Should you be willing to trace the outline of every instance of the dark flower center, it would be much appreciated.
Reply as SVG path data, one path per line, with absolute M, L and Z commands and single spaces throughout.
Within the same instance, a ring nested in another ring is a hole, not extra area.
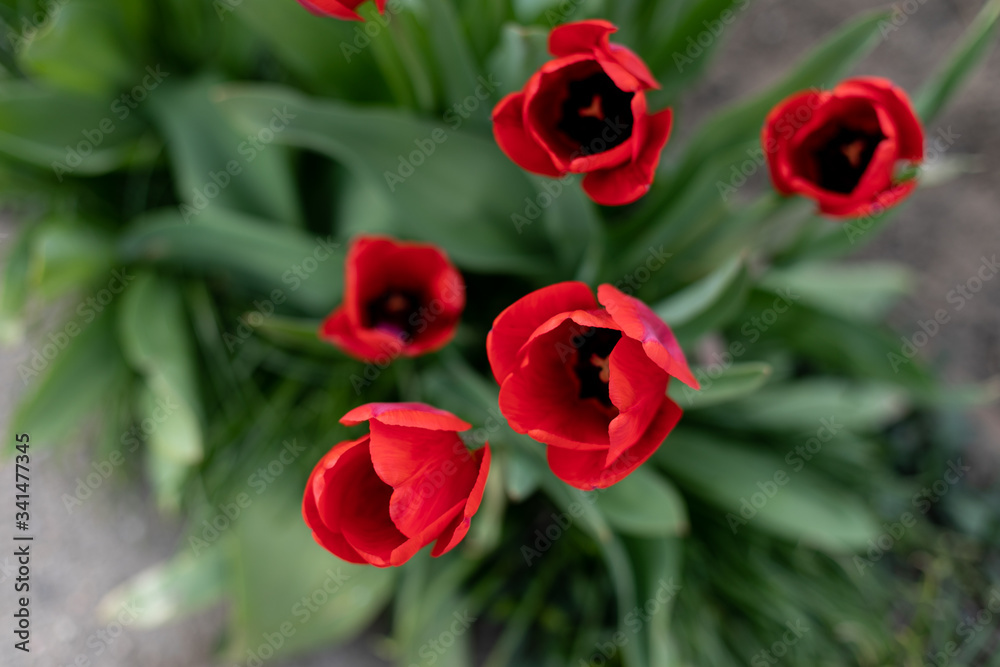
M 844 194 L 852 193 L 864 175 L 879 144 L 885 138 L 879 129 L 867 130 L 841 126 L 818 132 L 819 136 L 807 141 L 803 147 L 808 153 L 811 166 L 809 176 L 822 189 Z
M 622 336 L 621 332 L 613 330 L 588 328 L 579 335 L 585 340 L 578 348 L 573 370 L 580 383 L 579 399 L 584 400 L 590 398 L 596 399 L 606 407 L 614 407 L 609 395 L 610 367 L 609 356 Z
M 623 91 L 617 87 L 609 76 L 603 72 L 598 72 L 568 84 L 568 96 L 562 105 L 558 128 L 575 143 L 580 145 L 580 154 L 585 156 L 607 151 L 623 143 L 631 137 L 634 120 L 630 104 L 635 94 Z
M 417 325 L 411 321 L 414 314 L 418 312 L 422 301 L 419 294 L 408 290 L 391 288 L 367 303 L 367 326 L 398 336 L 404 337 L 411 337 Z

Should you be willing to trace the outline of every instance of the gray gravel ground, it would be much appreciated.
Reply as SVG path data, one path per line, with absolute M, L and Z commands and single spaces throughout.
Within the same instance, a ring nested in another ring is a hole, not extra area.
M 113 478 L 98 489 L 85 505 L 69 515 L 59 498 L 91 470 L 87 433 L 81 433 L 79 445 L 58 455 L 38 456 L 33 460 L 33 520 L 38 540 L 33 547 L 33 649 L 30 656 L 14 655 L 9 645 L 12 607 L 10 555 L 0 555 L 0 636 L 4 636 L 0 665 L 62 667 L 83 656 L 95 667 L 208 667 L 227 611 L 221 607 L 157 631 L 126 630 L 108 644 L 97 633 L 116 630 L 98 624 L 93 610 L 102 596 L 117 584 L 174 552 L 180 527 L 158 516 L 143 485 Z M 861 253 L 861 257 L 903 261 L 917 270 L 920 279 L 916 293 L 896 310 L 892 319 L 902 332 L 912 332 L 939 308 L 949 308 L 946 293 L 973 276 L 983 258 L 1000 252 L 1000 51 L 996 50 L 959 99 L 928 131 L 951 128 L 959 136 L 950 153 L 981 155 L 982 171 L 942 187 L 920 191 L 889 231 Z M 726 45 L 712 66 L 709 78 L 681 109 L 675 136 L 682 136 L 705 112 L 775 79 L 794 59 L 834 27 L 860 11 L 883 5 L 862 0 L 841 0 L 835 3 L 798 0 L 755 0 L 738 23 L 725 29 Z M 914 90 L 927 72 L 937 65 L 982 4 L 981 0 L 910 0 L 917 10 L 863 65 L 860 72 L 891 77 L 908 90 Z M 948 378 L 955 381 L 983 380 L 1000 373 L 1000 279 L 988 283 L 930 342 L 923 352 L 940 361 Z M 346 649 L 333 650 L 285 662 L 284 667 L 360 667 L 383 664 L 369 657 L 372 640 L 363 639 Z M 27 348 L 4 350 L 0 359 L 0 427 L 3 431 L 22 384 L 15 369 L 27 356 Z M 994 408 L 978 413 L 979 430 L 970 450 L 991 471 L 1000 460 L 1000 411 Z M 13 478 L 12 467 L 0 466 L 0 481 Z M 8 222 L 0 233 L 12 232 Z

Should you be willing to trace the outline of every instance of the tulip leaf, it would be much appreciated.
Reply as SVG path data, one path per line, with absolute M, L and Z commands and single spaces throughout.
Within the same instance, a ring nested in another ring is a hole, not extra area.
M 301 519 L 289 520 L 290 516 L 298 516 L 301 488 L 295 489 L 295 499 L 272 485 L 266 498 L 261 498 L 245 509 L 233 526 L 235 540 L 228 565 L 236 610 L 232 616 L 231 637 L 225 653 L 230 660 L 243 663 L 258 649 L 265 635 L 280 635 L 283 639 L 274 650 L 275 662 L 310 649 L 347 641 L 366 628 L 384 608 L 392 592 L 396 569 L 349 564 L 333 556 L 314 541 L 309 529 Z M 275 576 L 275 567 L 281 567 L 281 576 Z M 210 548 L 226 548 L 221 544 Z
M 765 289 L 776 290 L 783 289 L 801 296 L 802 302 L 846 318 L 873 321 L 880 321 L 898 300 L 909 293 L 915 284 L 913 272 L 906 267 L 897 263 L 882 262 L 854 263 L 849 265 L 809 262 L 800 262 L 790 267 L 771 270 L 758 285 Z
M 670 482 L 662 477 L 649 467 L 640 467 L 618 483 L 600 492 L 596 505 L 611 526 L 621 533 L 646 537 L 665 537 L 685 534 L 689 528 L 686 506 L 682 497 Z
M 997 33 L 997 27 L 1000 22 L 1000 0 L 989 0 L 972 22 L 959 43 L 942 67 L 925 83 L 916 96 L 914 102 L 918 115 L 925 124 L 932 122 L 967 79 L 971 76 L 977 66 L 986 56 Z
M 489 71 L 495 72 L 500 84 L 500 92 L 504 95 L 520 90 L 532 75 L 551 57 L 548 51 L 548 31 L 534 26 L 523 26 L 508 22 L 502 29 L 500 43 L 488 59 Z
M 0 152 L 40 167 L 51 169 L 61 182 L 69 174 L 90 175 L 107 173 L 123 167 L 151 162 L 159 151 L 159 144 L 145 133 L 146 128 L 137 115 L 126 107 L 119 115 L 113 112 L 106 100 L 44 87 L 25 81 L 5 81 L 0 96 Z
M 130 53 L 123 37 L 122 17 L 118 7 L 110 7 L 102 0 L 74 0 L 63 4 L 49 14 L 45 23 L 31 39 L 26 41 L 19 55 L 19 63 L 26 73 L 53 86 L 100 98 L 113 98 L 114 88 L 138 85 L 143 77 L 134 54 Z
M 752 527 L 813 547 L 833 552 L 853 551 L 862 547 L 877 534 L 878 526 L 862 502 L 844 489 L 832 486 L 810 470 L 795 470 L 790 464 L 767 453 L 756 451 L 752 443 L 732 441 L 691 429 L 677 428 L 657 452 L 655 460 L 682 486 L 725 512 L 725 519 L 733 531 L 732 540 L 740 541 L 742 531 Z
M 659 317 L 673 327 L 685 324 L 712 307 L 721 297 L 726 290 L 737 278 L 743 265 L 741 258 L 736 257 L 720 266 L 716 271 L 660 302 L 653 309 Z
M 623 541 L 633 565 L 636 581 L 637 600 L 647 619 L 640 631 L 648 650 L 649 664 L 653 666 L 678 664 L 678 658 L 671 633 L 673 609 L 676 598 L 681 592 L 683 559 L 681 539 L 674 537 L 663 538 L 627 537 Z M 626 623 L 630 629 L 635 630 L 635 624 Z
M 197 369 L 181 291 L 177 285 L 152 273 L 144 273 L 137 276 L 124 296 L 119 315 L 119 331 L 122 348 L 129 363 L 144 379 L 144 388 L 139 392 L 136 406 L 142 423 L 154 425 L 148 432 L 148 454 L 147 463 L 160 507 L 166 510 L 177 510 L 180 506 L 182 485 L 191 466 L 203 459 L 203 439 Z
M 244 128 L 259 127 L 278 107 L 294 118 L 285 130 L 275 136 L 275 141 L 323 153 L 341 162 L 366 184 L 353 201 L 355 215 L 342 218 L 343 232 L 354 233 L 374 228 L 392 232 L 396 236 L 434 243 L 444 248 L 458 265 L 479 271 L 507 271 L 528 275 L 544 273 L 551 262 L 544 254 L 543 231 L 528 223 L 518 228 L 518 218 L 534 194 L 524 174 L 500 152 L 494 141 L 458 130 L 450 130 L 400 111 L 354 107 L 340 102 L 312 100 L 286 89 L 261 86 L 229 86 L 219 90 L 220 106 Z
M 436 57 L 438 74 L 442 77 L 446 102 L 445 107 L 450 109 L 453 104 L 462 104 L 470 96 L 475 97 L 480 84 L 475 58 L 460 24 L 456 10 L 450 0 L 425 0 L 427 11 L 426 24 L 431 45 Z M 483 125 L 489 117 L 492 106 L 489 99 L 481 99 L 477 97 L 478 106 L 469 113 Z
M 815 431 L 828 419 L 850 430 L 873 432 L 888 426 L 903 416 L 909 405 L 905 392 L 899 388 L 873 382 L 857 382 L 827 377 L 814 377 L 765 387 L 752 394 L 718 408 L 706 409 L 705 419 L 716 418 L 732 428 L 774 430 Z
M 176 191 L 185 220 L 197 223 L 207 210 L 222 207 L 292 225 L 298 224 L 300 216 L 286 148 L 272 145 L 273 136 L 283 131 L 287 120 L 278 107 L 256 127 L 241 135 L 229 126 L 209 97 L 217 80 L 207 76 L 181 83 L 168 81 L 147 102 L 151 115 L 163 134 L 170 153 Z
M 101 412 L 104 404 L 125 398 L 121 395 L 127 380 L 126 368 L 116 343 L 112 322 L 114 315 L 106 310 L 99 315 L 92 309 L 88 309 L 42 339 L 27 360 L 18 366 L 18 373 L 29 390 L 13 415 L 11 426 L 13 432 L 30 434 L 33 446 L 48 447 L 64 443 L 82 420 Z M 12 436 L 5 441 L 15 443 Z M 12 447 L 6 447 L 3 451 L 10 452 Z
M 734 364 L 727 368 L 693 368 L 692 371 L 701 384 L 701 390 L 694 390 L 677 381 L 670 382 L 669 395 L 679 405 L 686 410 L 703 408 L 731 401 L 753 394 L 769 380 L 773 371 L 769 364 L 760 362 Z
M 34 233 L 32 259 L 30 274 L 32 286 L 45 298 L 50 299 L 89 283 L 99 276 L 108 272 L 115 255 L 112 241 L 92 223 L 74 224 L 69 221 L 55 219 L 38 223 L 39 227 Z
M 288 303 L 309 315 L 320 316 L 328 314 L 341 298 L 344 248 L 330 236 L 311 238 L 301 231 L 272 224 L 237 212 L 221 209 L 206 211 L 195 225 L 187 225 L 177 209 L 160 209 L 149 213 L 132 224 L 119 239 L 119 256 L 127 262 L 146 261 L 173 266 L 202 274 L 230 276 L 233 286 L 240 290 L 252 289 L 269 297 L 287 298 Z
M 0 344 L 19 342 L 23 337 L 24 331 L 23 312 L 27 303 L 30 285 L 29 276 L 34 229 L 30 227 L 23 227 L 17 231 L 16 238 L 6 244 L 0 276 L 2 275 L 0 282 Z
M 649 64 L 657 74 L 662 76 L 671 91 L 678 91 L 695 79 L 709 61 L 711 53 L 718 48 L 727 29 L 749 4 L 751 0 L 705 0 L 690 4 L 686 11 L 666 34 L 658 36 L 656 47 L 648 59 Z M 701 43 L 703 38 L 709 42 L 707 46 Z
M 224 550 L 215 549 L 199 555 L 184 551 L 169 560 L 149 568 L 132 577 L 106 594 L 99 603 L 97 613 L 104 623 L 116 618 L 124 609 L 135 610 L 137 615 L 132 622 L 134 627 L 146 629 L 162 626 L 221 601 L 226 591 L 226 560 Z
M 800 61 L 798 65 L 778 83 L 745 101 L 728 107 L 703 124 L 696 132 L 685 148 L 683 159 L 673 172 L 675 176 L 666 191 L 671 194 L 685 191 L 689 182 L 699 170 L 704 160 L 735 148 L 752 149 L 759 146 L 759 133 L 768 112 L 783 99 L 796 92 L 814 86 L 832 86 L 849 73 L 852 67 L 869 53 L 881 42 L 880 25 L 889 15 L 884 11 L 876 11 L 854 20 L 836 32 Z M 658 203 L 655 197 L 650 204 Z

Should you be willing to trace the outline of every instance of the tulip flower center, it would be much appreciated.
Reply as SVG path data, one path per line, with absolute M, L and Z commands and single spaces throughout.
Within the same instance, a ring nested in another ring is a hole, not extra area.
M 624 143 L 631 137 L 634 120 L 630 104 L 635 94 L 623 91 L 617 87 L 609 76 L 603 72 L 597 72 L 578 80 L 568 82 L 568 94 L 561 107 L 559 130 L 579 146 L 580 155 L 589 155 L 604 152 Z
M 584 400 L 592 397 L 606 407 L 612 408 L 613 404 L 609 396 L 610 366 L 609 356 L 622 336 L 621 332 L 608 329 L 588 328 L 580 334 L 584 341 L 577 349 L 573 370 L 580 384 L 579 399 Z
M 876 118 L 874 123 L 864 123 L 867 127 L 828 126 L 820 130 L 802 145 L 806 158 L 806 173 L 819 187 L 832 192 L 851 194 L 863 177 L 880 143 L 886 138 L 878 128 Z
M 368 327 L 384 331 L 393 335 L 403 337 L 412 336 L 416 326 L 412 320 L 414 314 L 418 313 L 421 303 L 421 297 L 412 291 L 390 288 L 378 297 L 369 302 L 367 307 Z

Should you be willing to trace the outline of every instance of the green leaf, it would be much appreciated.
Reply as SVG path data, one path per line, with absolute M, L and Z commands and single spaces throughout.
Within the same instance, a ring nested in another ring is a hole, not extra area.
M 686 506 L 682 497 L 668 480 L 664 479 L 649 467 L 640 467 L 620 482 L 600 492 L 597 507 L 612 527 L 622 533 L 646 537 L 662 537 L 686 534 L 689 527 Z
M 68 174 L 85 175 L 103 174 L 126 166 L 150 163 L 159 152 L 159 144 L 146 132 L 146 127 L 136 114 L 126 107 L 118 112 L 106 100 L 42 87 L 26 81 L 5 81 L 0 90 L 0 151 L 18 159 L 53 171 L 60 183 Z
M 116 88 L 141 84 L 142 75 L 135 58 L 129 52 L 122 35 L 121 17 L 114 8 L 99 0 L 73 0 L 61 3 L 57 11 L 49 12 L 43 26 L 34 37 L 26 42 L 18 58 L 24 71 L 49 84 L 75 92 L 111 99 Z
M 742 10 L 732 9 L 739 1 L 745 10 L 750 0 L 704 0 L 689 4 L 688 11 L 663 34 L 659 35 L 655 49 L 650 55 L 649 64 L 657 74 L 662 76 L 664 81 L 671 91 L 678 91 L 690 84 L 705 67 L 710 59 L 711 53 L 719 47 L 727 29 L 736 19 Z M 700 43 L 703 34 L 712 39 L 707 47 Z
M 82 316 L 69 321 L 66 325 L 46 337 L 45 343 L 34 350 L 29 360 L 18 367 L 19 376 L 30 389 L 15 411 L 11 426 L 13 432 L 27 432 L 39 447 L 50 447 L 65 442 L 85 418 L 102 413 L 102 405 L 121 398 L 119 392 L 125 387 L 126 368 L 116 344 L 112 323 L 114 315 L 106 313 L 93 317 L 94 310 L 88 310 L 91 321 Z M 14 443 L 12 436 L 7 442 Z
M 299 515 L 299 509 L 289 496 L 276 497 L 277 487 L 268 489 L 269 497 L 257 499 L 234 524 L 235 542 L 231 545 L 220 545 L 216 548 L 232 547 L 229 569 L 235 609 L 232 619 L 231 640 L 226 652 L 229 659 L 241 662 L 247 659 L 249 650 L 256 650 L 263 634 L 280 633 L 285 640 L 275 651 L 276 661 L 315 648 L 347 641 L 367 627 L 384 608 L 391 594 L 396 573 L 394 569 L 350 564 L 338 559 L 317 544 Z
M 813 377 L 765 387 L 752 394 L 718 408 L 710 408 L 704 413 L 706 419 L 716 419 L 730 427 L 748 429 L 816 431 L 825 420 L 832 420 L 848 429 L 863 432 L 873 432 L 889 426 L 904 415 L 909 405 L 905 392 L 898 388 L 873 382 L 865 383 L 826 377 Z
M 538 224 L 516 228 L 514 214 L 520 214 L 534 195 L 524 174 L 503 155 L 492 140 L 442 127 L 400 111 L 353 107 L 342 103 L 308 99 L 290 90 L 263 86 L 230 86 L 220 92 L 220 104 L 241 126 L 252 129 L 267 120 L 276 106 L 294 117 L 285 130 L 276 136 L 276 141 L 327 154 L 347 166 L 365 187 L 352 189 L 351 206 L 341 210 L 344 233 L 379 230 L 434 243 L 444 248 L 458 264 L 480 271 L 506 271 L 523 274 L 543 274 L 551 261 L 542 253 L 544 244 Z
M 989 0 L 972 22 L 959 43 L 942 67 L 927 81 L 916 96 L 914 104 L 918 114 L 925 124 L 931 123 L 986 56 L 996 34 L 998 22 L 1000 18 L 1000 0 Z
M 33 234 L 30 276 L 32 286 L 44 297 L 50 299 L 73 289 L 77 289 L 110 272 L 112 262 L 114 258 L 114 247 L 109 237 L 92 222 L 78 223 L 74 221 L 54 219 L 36 223 L 38 227 Z
M 797 471 L 787 462 L 755 449 L 752 443 L 728 440 L 690 429 L 679 428 L 674 431 L 655 456 L 657 461 L 677 482 L 723 511 L 727 522 L 734 531 L 732 538 L 735 544 L 741 541 L 740 532 L 750 526 L 813 547 L 834 552 L 858 550 L 878 534 L 878 526 L 864 504 L 844 489 L 832 485 L 808 469 Z
M 24 331 L 23 312 L 28 299 L 29 289 L 29 275 L 34 227 L 23 227 L 18 230 L 16 238 L 10 241 L 4 240 L 4 260 L 2 264 L 2 281 L 0 281 L 0 343 L 15 343 L 23 339 Z
M 425 0 L 427 11 L 425 23 L 432 48 L 437 60 L 437 72 L 443 79 L 446 107 L 462 102 L 469 96 L 474 94 L 480 85 L 478 68 L 475 59 L 452 2 L 448 0 Z M 486 122 L 489 118 L 491 105 L 485 101 L 481 101 L 478 107 L 472 114 L 473 118 Z
M 283 299 L 306 314 L 320 316 L 327 315 L 340 300 L 343 282 L 343 256 L 340 244 L 331 237 L 310 237 L 298 230 L 282 227 L 235 212 L 219 209 L 205 212 L 196 225 L 187 225 L 177 209 L 162 209 L 149 213 L 126 229 L 119 241 L 119 256 L 126 262 L 146 261 L 179 267 L 201 274 L 230 276 L 235 288 L 256 290 L 274 301 Z
M 810 262 L 800 262 L 790 267 L 775 269 L 767 273 L 758 285 L 771 291 L 784 290 L 801 296 L 802 302 L 846 318 L 873 321 L 881 320 L 898 300 L 909 293 L 915 285 L 915 277 L 910 269 L 898 263 L 884 262 L 853 263 L 845 265 Z
M 222 600 L 226 590 L 226 560 L 222 549 L 214 549 L 200 556 L 195 556 L 188 552 L 182 552 L 170 560 L 147 569 L 132 577 L 106 594 L 98 604 L 98 615 L 104 623 L 114 619 L 124 610 L 134 610 L 137 614 L 130 623 L 133 627 L 146 629 L 161 626 L 201 610 Z
M 501 32 L 501 41 L 488 59 L 489 71 L 495 72 L 500 84 L 500 93 L 507 94 L 520 90 L 532 75 L 546 62 L 552 57 L 548 52 L 548 31 L 534 26 L 523 26 L 512 23 L 503 24 Z
M 333 20 L 316 17 L 294 2 L 275 2 L 271 0 L 242 0 L 230 11 L 219 13 L 222 22 L 239 21 L 246 25 L 254 35 L 268 47 L 269 52 L 312 90 L 339 97 L 347 97 L 361 101 L 382 99 L 387 93 L 386 87 L 374 66 L 372 41 L 392 41 L 384 22 L 398 19 L 391 11 L 383 18 L 366 22 L 363 26 L 354 22 Z
M 222 207 L 296 226 L 300 219 L 293 179 L 286 150 L 273 144 L 274 137 L 283 131 L 288 121 L 279 108 L 275 108 L 255 127 L 242 134 L 238 133 L 227 123 L 211 100 L 212 90 L 219 80 L 208 75 L 193 79 L 165 83 L 148 102 L 149 111 L 164 137 L 170 153 L 176 191 L 187 220 L 198 222 L 207 210 Z
M 528 456 L 517 448 L 504 448 L 495 454 L 499 463 L 503 468 L 503 477 L 508 497 L 515 502 L 523 501 L 535 492 L 540 485 L 541 477 L 544 473 L 537 458 Z
M 739 399 L 752 394 L 765 384 L 772 375 L 772 368 L 769 364 L 760 362 L 748 362 L 731 365 L 727 368 L 693 368 L 692 371 L 699 380 L 701 386 L 701 390 L 694 390 L 679 382 L 672 382 L 669 388 L 669 396 L 686 410 L 703 408 Z
M 130 365 L 144 377 L 145 384 L 137 399 L 137 408 L 142 422 L 152 424 L 153 428 L 148 433 L 148 466 L 160 507 L 169 510 L 178 510 L 181 499 L 181 488 L 189 468 L 203 459 L 203 435 L 200 417 L 201 405 L 198 390 L 198 372 L 181 290 L 177 285 L 153 273 L 144 273 L 137 276 L 123 299 L 119 320 L 119 332 L 122 349 Z
M 646 621 L 640 628 L 642 639 L 647 644 L 650 665 L 667 667 L 679 664 L 677 652 L 671 633 L 673 608 L 678 595 L 682 594 L 681 577 L 683 561 L 682 542 L 679 538 L 641 538 L 632 537 L 624 539 L 624 543 L 632 562 L 636 580 L 636 591 L 640 609 L 644 609 Z M 629 630 L 635 630 L 635 624 L 626 624 Z
M 814 86 L 831 86 L 848 74 L 853 67 L 881 42 L 880 23 L 888 17 L 888 12 L 880 11 L 864 15 L 840 29 L 799 62 L 797 66 L 778 83 L 745 101 L 728 107 L 703 124 L 685 148 L 684 156 L 679 165 L 673 172 L 675 176 L 668 189 L 669 193 L 684 192 L 704 161 L 734 148 L 753 148 L 758 146 L 759 133 L 767 113 L 780 101 L 793 93 Z
M 726 323 L 741 312 L 749 289 L 749 274 L 743 257 L 736 257 L 723 264 L 711 274 L 676 293 L 654 307 L 654 311 L 672 328 L 683 345 L 696 340 L 706 333 Z

